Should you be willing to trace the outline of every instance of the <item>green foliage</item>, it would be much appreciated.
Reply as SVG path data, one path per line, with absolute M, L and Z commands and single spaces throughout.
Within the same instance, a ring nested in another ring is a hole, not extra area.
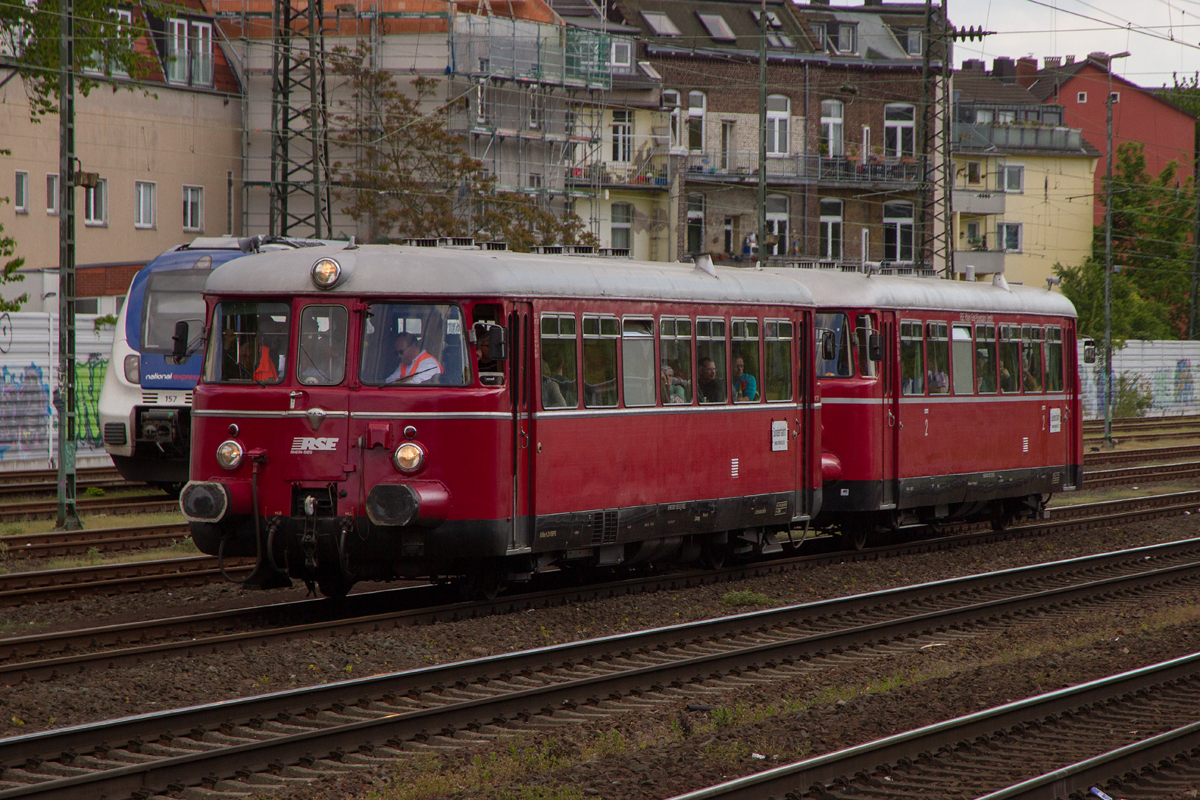
M 358 156 L 352 161 L 333 164 L 342 185 L 337 194 L 352 219 L 370 226 L 369 240 L 384 243 L 394 238 L 472 236 L 480 240 L 506 240 L 511 250 L 526 251 L 538 243 L 595 244 L 594 236 L 584 232 L 582 221 L 574 214 L 555 215 L 531 196 L 497 191 L 495 178 L 486 174 L 483 163 L 466 155 L 465 137 L 449 131 L 450 105 L 436 102 L 439 82 L 420 75 L 403 88 L 389 71 L 370 67 L 372 48 L 361 40 L 353 51 L 337 46 L 330 60 L 332 71 L 346 81 L 350 99 L 339 102 L 331 126 L 333 142 Z
M 149 74 L 154 61 L 149 51 L 139 52 L 135 45 L 138 39 L 149 34 L 145 14 L 166 16 L 174 6 L 163 2 L 143 2 L 135 7 L 133 22 L 121 22 L 115 13 L 116 5 L 109 0 L 73 0 L 75 20 L 75 88 L 86 97 L 98 84 L 98 75 L 83 73 L 84 67 L 108 77 L 119 75 L 137 80 Z M 30 104 L 30 114 L 35 119 L 58 111 L 60 52 L 60 0 L 39 0 L 39 2 L 0 2 L 0 51 L 16 54 L 5 60 L 5 65 L 15 67 L 23 81 Z
M 85 489 L 83 493 L 85 497 L 94 497 L 98 498 L 106 496 L 106 492 L 104 488 L 96 486 L 90 486 Z
M 1173 87 L 1164 87 L 1156 92 L 1157 95 L 1190 113 L 1200 116 L 1200 73 L 1195 73 L 1190 77 L 1186 77 L 1181 80 L 1178 74 L 1173 74 Z
M 1167 321 L 1168 311 L 1160 302 L 1145 299 L 1139 291 L 1131 271 L 1123 270 L 1112 276 L 1112 333 L 1114 348 L 1119 349 L 1127 339 L 1155 339 L 1174 338 Z M 1077 326 L 1081 335 L 1093 337 L 1102 349 L 1104 338 L 1104 271 L 1102 258 L 1090 257 L 1079 267 L 1065 267 L 1057 263 L 1053 270 L 1062 280 L 1061 291 L 1075 306 L 1078 316 Z
M 117 319 L 116 315 L 111 313 L 106 315 L 96 317 L 94 321 L 94 330 L 99 331 L 102 327 L 109 326 L 115 326 Z
M 1153 404 L 1153 392 L 1149 385 L 1142 389 L 1138 374 L 1126 372 L 1117 376 L 1117 383 L 1115 389 L 1113 416 L 1117 418 L 1123 418 L 1144 417 Z
M 770 598 L 763 594 L 749 590 L 736 590 L 728 592 L 723 596 L 721 601 L 723 605 L 732 607 L 747 606 L 771 606 L 775 604 Z
M 1140 297 L 1153 304 L 1152 313 L 1165 315 L 1167 335 L 1152 338 L 1178 338 L 1186 335 L 1189 315 L 1192 246 L 1190 242 L 1195 202 L 1189 164 L 1187 170 L 1170 161 L 1156 177 L 1147 172 L 1143 143 L 1128 142 L 1119 146 L 1113 164 L 1112 209 L 1112 261 L 1130 281 Z M 1095 232 L 1092 257 L 1102 264 L 1105 250 L 1105 229 L 1099 225 Z M 1113 296 L 1114 318 L 1127 312 Z

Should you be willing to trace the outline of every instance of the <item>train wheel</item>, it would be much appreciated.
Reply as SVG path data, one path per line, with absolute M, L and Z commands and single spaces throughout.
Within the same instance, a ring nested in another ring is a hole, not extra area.
M 185 484 L 176 482 L 177 483 L 155 482 L 153 486 L 162 490 L 172 499 L 178 499 Z
M 346 580 L 344 577 L 339 576 L 318 580 L 317 584 L 322 595 L 331 599 L 341 599 L 346 597 L 355 582 Z
M 714 541 L 710 539 L 703 542 L 701 546 L 701 564 L 706 569 L 720 569 L 727 563 L 730 551 L 728 543 L 724 541 Z
M 841 536 L 844 546 L 859 551 L 865 549 L 870 545 L 872 537 L 872 531 L 870 527 L 859 525 L 842 529 Z
M 494 600 L 505 586 L 504 574 L 499 570 L 495 569 L 481 569 L 467 574 L 456 582 L 459 594 L 464 601 L 487 601 Z

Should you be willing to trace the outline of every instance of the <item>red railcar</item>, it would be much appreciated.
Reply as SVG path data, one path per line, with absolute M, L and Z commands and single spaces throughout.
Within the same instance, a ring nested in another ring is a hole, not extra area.
M 427 576 L 461 578 L 478 593 L 547 568 L 614 565 L 671 558 L 718 563 L 731 553 L 778 550 L 781 539 L 820 510 L 820 446 L 813 402 L 812 301 L 799 270 L 725 270 L 684 265 L 445 248 L 353 246 L 251 256 L 214 271 L 207 284 L 208 320 L 205 371 L 195 394 L 191 478 L 180 503 L 203 553 L 258 557 L 250 585 L 279 586 L 293 578 L 316 582 L 327 596 L 344 594 L 355 581 Z
M 876 535 L 906 525 L 951 520 L 989 520 L 999 527 L 1018 517 L 1038 516 L 1051 493 L 1078 489 L 1082 476 L 1082 419 L 1076 363 L 1075 310 L 1067 299 L 1044 289 L 927 279 L 808 271 L 803 280 L 817 302 L 816 336 L 825 342 L 816 362 L 821 404 L 824 488 L 819 524 L 835 524 L 859 548 Z

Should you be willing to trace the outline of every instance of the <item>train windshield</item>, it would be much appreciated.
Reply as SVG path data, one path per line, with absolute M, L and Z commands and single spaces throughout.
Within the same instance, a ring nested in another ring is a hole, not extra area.
M 175 327 L 178 321 L 187 321 L 192 332 L 198 332 L 202 326 L 205 315 L 205 305 L 202 292 L 210 271 L 202 269 L 161 271 L 151 276 L 147 284 L 146 298 L 143 308 L 142 341 L 142 352 L 169 354 L 173 352 Z
M 210 338 L 205 371 L 205 381 L 217 383 L 257 383 L 261 385 L 280 383 L 286 374 L 290 307 L 284 303 L 232 302 L 218 304 L 214 316 L 213 333 Z
M 467 352 L 462 310 L 457 306 L 446 304 L 415 304 L 381 303 L 370 305 L 364 322 L 360 379 L 364 384 L 398 386 L 465 386 L 471 382 L 471 372 Z
M 818 377 L 853 377 L 849 320 L 844 313 L 820 313 L 815 316 L 816 338 L 816 368 Z

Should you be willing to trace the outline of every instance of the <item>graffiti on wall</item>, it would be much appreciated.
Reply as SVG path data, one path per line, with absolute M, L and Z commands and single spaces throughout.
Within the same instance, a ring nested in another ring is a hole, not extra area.
M 76 432 L 78 441 L 82 444 L 98 448 L 103 448 L 102 432 L 98 414 L 99 399 L 109 359 L 92 352 L 85 361 L 76 361 Z
M 42 369 L 33 363 L 23 369 L 11 370 L 7 365 L 0 369 L 0 460 L 45 457 L 50 445 L 50 433 L 49 422 L 51 418 L 50 389 Z

